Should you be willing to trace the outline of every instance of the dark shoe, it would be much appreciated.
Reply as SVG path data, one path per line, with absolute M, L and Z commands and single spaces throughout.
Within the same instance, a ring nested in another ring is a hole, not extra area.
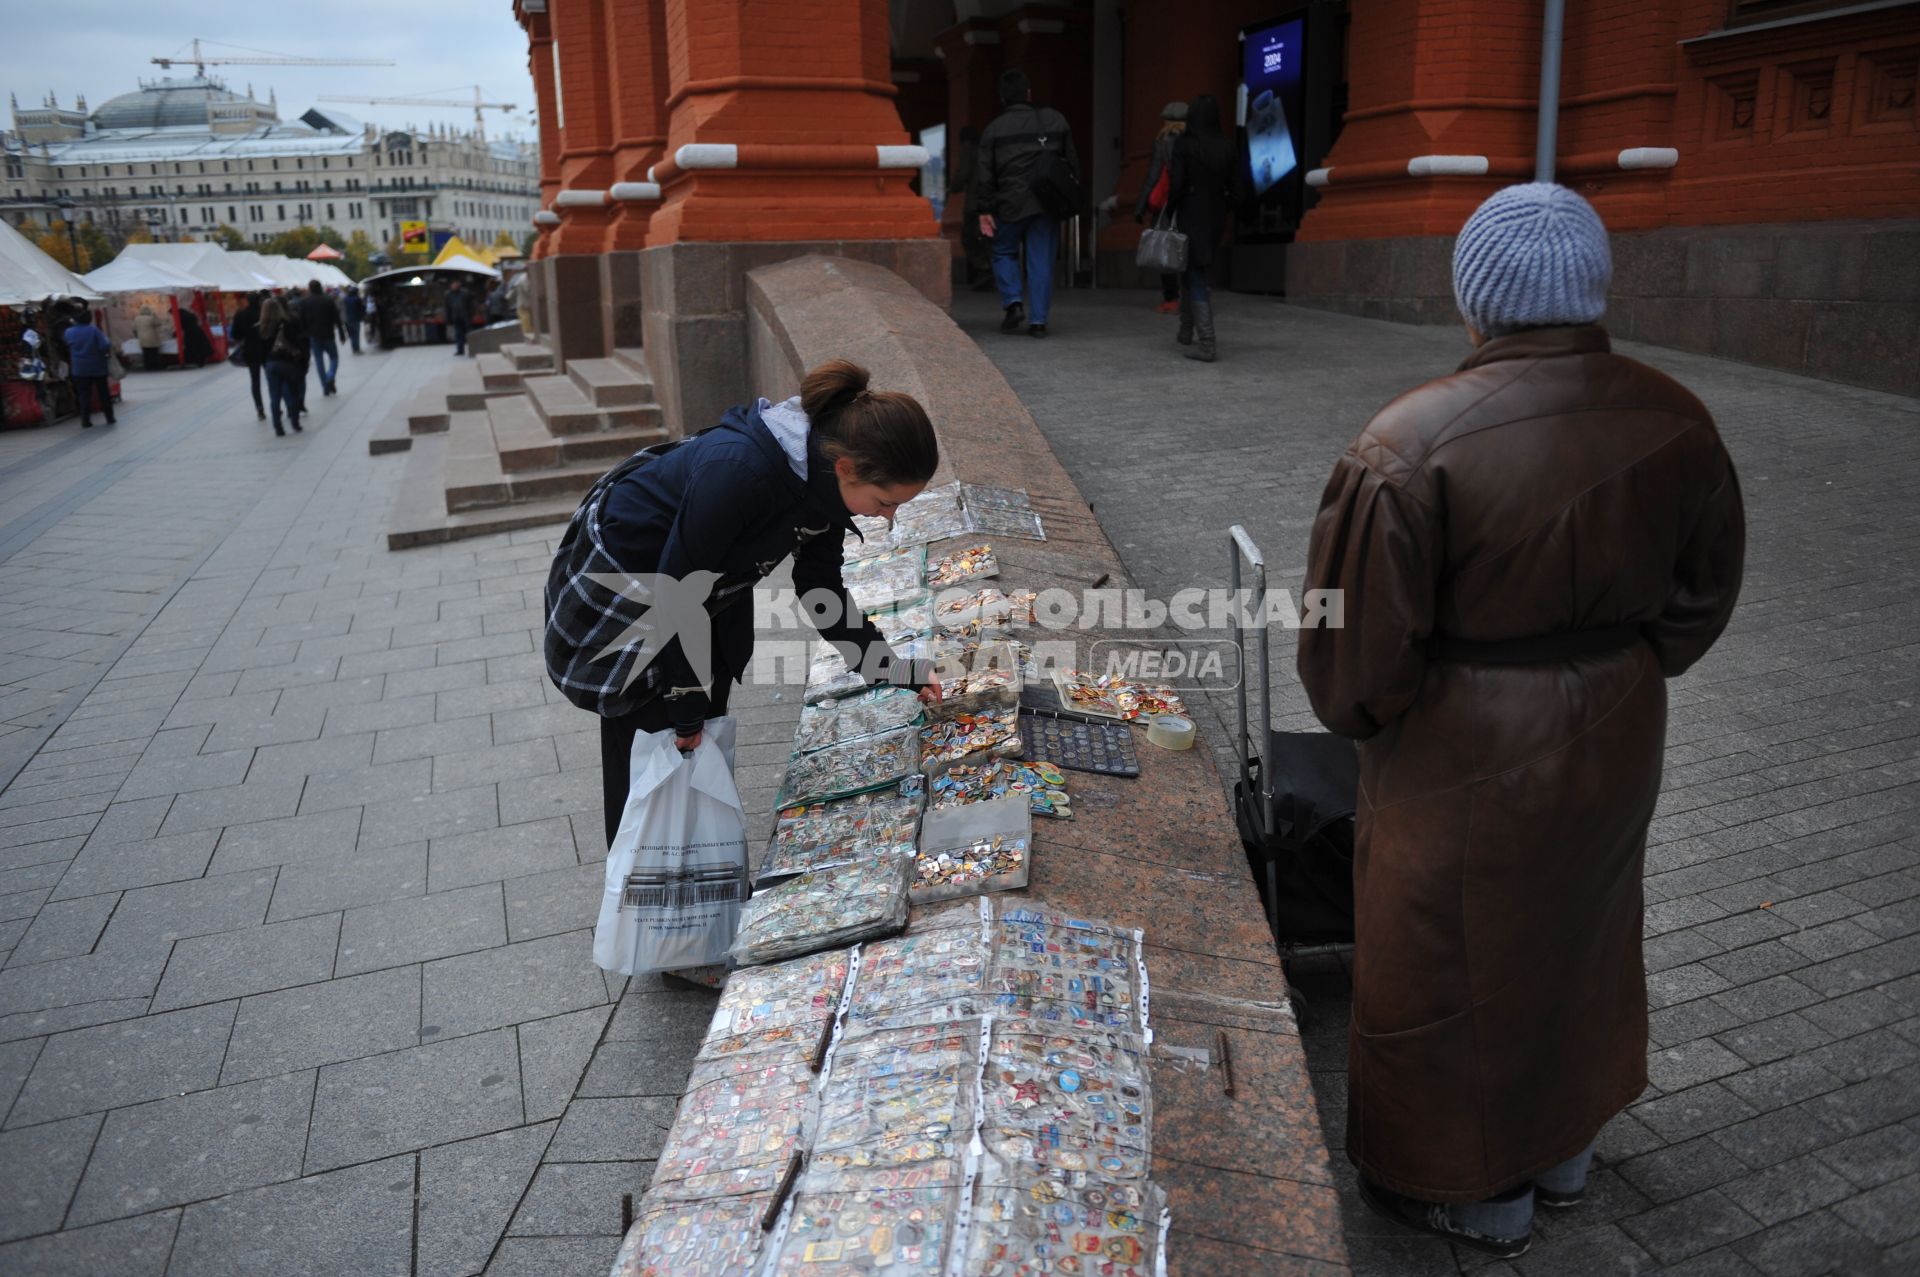
M 1417 1201 L 1374 1184 L 1362 1176 L 1358 1182 L 1360 1195 L 1372 1210 L 1384 1218 L 1412 1231 L 1438 1236 L 1475 1250 L 1504 1259 L 1518 1258 L 1530 1248 L 1531 1234 L 1515 1239 L 1490 1237 L 1454 1223 L 1446 1205 Z
M 1186 352 L 1186 358 L 1202 362 L 1214 362 L 1217 357 L 1212 305 L 1210 299 L 1205 301 L 1194 300 L 1190 305 L 1196 341 L 1191 349 Z
M 268 419 L 265 411 L 257 409 L 257 420 L 264 421 Z
M 1582 1203 L 1585 1195 L 1585 1189 L 1563 1194 L 1536 1184 L 1533 1191 L 1536 1205 L 1557 1209 L 1571 1208 Z
M 80 426 L 84 429 L 88 429 L 92 428 L 93 424 L 92 420 L 83 420 Z
M 275 435 L 281 437 L 285 437 L 286 432 L 280 421 L 276 420 L 273 424 Z
M 1047 325 L 1043 324 L 1035 324 L 1028 327 L 1028 336 L 1036 338 L 1045 338 L 1048 334 Z
M 1000 327 L 1001 332 L 1010 334 L 1018 331 L 1025 320 L 1025 311 L 1023 303 L 1018 301 L 1006 307 Z
M 298 433 L 302 432 L 302 427 L 297 416 L 291 420 L 292 431 Z
M 1191 345 L 1194 338 L 1194 317 L 1190 297 L 1183 291 L 1178 301 L 1179 327 L 1176 336 L 1176 342 L 1181 345 Z
M 117 417 L 110 415 L 105 418 L 107 424 L 110 425 L 117 424 Z

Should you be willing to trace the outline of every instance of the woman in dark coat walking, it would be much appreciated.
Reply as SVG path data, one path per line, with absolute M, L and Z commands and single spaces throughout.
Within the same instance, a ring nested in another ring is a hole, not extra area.
M 1212 95 L 1201 94 L 1189 104 L 1185 133 L 1173 144 L 1168 205 L 1175 227 L 1187 235 L 1188 257 L 1180 288 L 1181 313 L 1177 342 L 1194 347 L 1186 357 L 1210 363 L 1216 358 L 1214 317 L 1207 273 L 1231 216 L 1233 151 L 1222 130 L 1219 106 Z
M 1381 411 L 1338 462 L 1313 528 L 1306 588 L 1344 591 L 1344 627 L 1302 630 L 1298 670 L 1318 717 L 1334 732 L 1361 741 L 1348 1144 L 1368 1204 L 1402 1225 L 1509 1258 L 1527 1249 L 1535 1204 L 1567 1208 L 1580 1201 L 1596 1134 L 1646 1087 L 1647 1003 L 1641 944 L 1643 848 L 1662 780 L 1666 684 L 1706 654 L 1729 620 L 1742 580 L 1745 520 L 1735 471 L 1705 407 L 1673 379 L 1612 351 L 1601 318 L 1611 269 L 1606 230 L 1587 202 L 1565 187 L 1531 183 L 1497 192 L 1467 223 L 1454 248 L 1454 290 L 1476 348 L 1455 374 L 1414 389 Z

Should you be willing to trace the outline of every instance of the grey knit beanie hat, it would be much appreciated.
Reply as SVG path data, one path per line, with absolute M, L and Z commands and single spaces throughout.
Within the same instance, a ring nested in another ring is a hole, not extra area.
M 1173 122 L 1184 122 L 1188 115 L 1188 103 L 1184 101 L 1174 101 L 1166 104 L 1163 108 L 1161 118 L 1166 121 Z
M 1454 292 L 1461 315 L 1484 336 L 1496 336 L 1527 328 L 1594 323 L 1604 314 L 1612 267 L 1607 229 L 1591 205 L 1576 192 L 1554 183 L 1528 183 L 1506 187 L 1487 199 L 1468 220 L 1455 241 L 1452 263 Z

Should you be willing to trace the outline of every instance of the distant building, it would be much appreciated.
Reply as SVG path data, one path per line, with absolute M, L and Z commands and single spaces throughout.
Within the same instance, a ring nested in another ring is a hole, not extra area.
M 438 125 L 422 131 L 379 130 L 331 107 L 310 109 L 293 121 L 282 122 L 276 103 L 231 92 L 216 78 L 198 76 L 142 82 L 139 90 L 113 98 L 89 114 L 84 98 L 64 109 L 51 97 L 34 109 L 12 102 L 13 129 L 0 135 L 0 216 L 12 224 L 49 221 L 62 197 L 74 201 L 77 220 L 122 233 L 145 225 L 157 239 L 202 239 L 223 223 L 257 243 L 304 225 L 363 231 L 380 244 L 399 234 L 402 221 L 419 220 L 483 246 L 505 231 L 520 239 L 539 207 L 539 148 L 530 143 L 493 141 Z

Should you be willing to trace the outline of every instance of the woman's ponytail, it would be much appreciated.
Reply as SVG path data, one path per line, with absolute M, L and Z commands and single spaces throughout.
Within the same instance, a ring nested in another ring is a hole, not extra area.
M 848 360 L 835 358 L 807 372 L 800 389 L 801 402 L 823 455 L 831 459 L 848 458 L 853 464 L 857 481 L 882 485 L 925 484 L 938 467 L 938 442 L 924 408 L 911 396 L 897 391 L 871 391 L 868 370 Z

